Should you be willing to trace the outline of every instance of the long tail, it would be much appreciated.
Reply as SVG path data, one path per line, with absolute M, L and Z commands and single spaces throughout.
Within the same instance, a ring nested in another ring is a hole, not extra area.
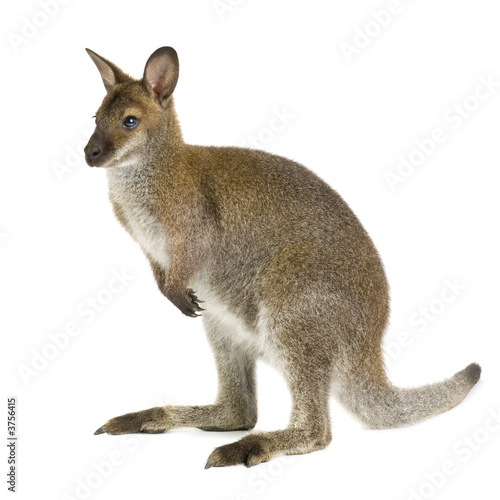
M 413 424 L 451 409 L 461 402 L 480 378 L 481 370 L 479 364 L 473 363 L 444 381 L 413 388 L 398 388 L 389 383 L 386 379 L 375 381 L 369 378 L 369 373 L 358 372 L 358 375 L 343 384 L 337 394 L 341 402 L 370 428 L 379 429 L 399 427 Z

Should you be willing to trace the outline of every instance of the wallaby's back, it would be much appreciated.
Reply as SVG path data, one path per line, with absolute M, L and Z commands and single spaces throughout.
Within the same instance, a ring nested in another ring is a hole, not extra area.
M 222 241 L 212 245 L 214 259 L 218 258 L 228 266 L 241 266 L 242 252 L 252 260 L 251 281 L 258 270 L 266 268 L 279 253 L 287 254 L 291 267 L 288 274 L 293 274 L 300 283 L 300 288 L 309 290 L 315 286 L 321 286 L 326 297 L 330 290 L 350 301 L 384 329 L 388 311 L 388 287 L 380 258 L 370 238 L 348 205 L 332 188 L 304 166 L 285 158 L 260 151 L 237 148 L 186 146 L 186 160 L 198 170 L 195 175 L 200 177 L 207 202 L 212 208 L 214 226 L 219 229 L 214 235 Z M 250 275 L 240 270 L 232 269 L 241 279 Z M 228 253 L 228 248 L 232 248 L 234 253 Z

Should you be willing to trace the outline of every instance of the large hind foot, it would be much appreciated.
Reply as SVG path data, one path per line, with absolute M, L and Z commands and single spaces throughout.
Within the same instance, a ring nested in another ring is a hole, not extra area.
M 168 421 L 165 409 L 160 407 L 153 408 L 137 412 L 125 414 L 111 419 L 93 433 L 96 435 L 104 433 L 113 434 L 144 433 L 162 433 L 169 430 L 167 423 Z

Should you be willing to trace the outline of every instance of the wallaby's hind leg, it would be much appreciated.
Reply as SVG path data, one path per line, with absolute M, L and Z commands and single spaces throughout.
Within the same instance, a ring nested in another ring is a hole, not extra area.
M 255 360 L 251 353 L 231 341 L 231 336 L 222 330 L 226 328 L 208 315 L 204 314 L 204 323 L 208 338 L 213 349 L 216 361 L 219 379 L 219 389 L 215 404 L 199 406 L 175 406 L 169 405 L 127 414 L 113 418 L 97 430 L 95 434 L 107 433 L 111 434 L 142 433 L 162 433 L 177 427 L 195 427 L 205 430 L 224 431 L 253 429 L 257 420 L 257 410 L 254 371 L 255 367 Z
M 331 433 L 328 406 L 328 402 L 330 387 L 330 374 L 324 370 L 324 366 L 314 370 L 311 365 L 305 366 L 298 357 L 289 362 L 284 374 L 288 382 L 292 397 L 292 410 L 289 424 L 286 429 L 277 431 L 252 433 L 236 442 L 216 448 L 208 458 L 205 468 L 244 464 L 249 467 L 269 460 L 275 456 L 282 455 L 302 454 L 325 448 L 331 442 Z

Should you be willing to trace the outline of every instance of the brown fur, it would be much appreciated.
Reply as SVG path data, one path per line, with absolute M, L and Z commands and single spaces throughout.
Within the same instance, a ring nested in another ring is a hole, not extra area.
M 163 47 L 149 58 L 142 80 L 133 80 L 110 62 L 89 51 L 102 76 L 107 94 L 97 114 L 96 130 L 85 149 L 88 165 L 107 168 L 111 200 L 118 219 L 143 248 L 161 292 L 186 315 L 195 317 L 201 314 L 218 367 L 219 392 L 214 406 L 167 406 L 121 416 L 108 421 L 95 433 L 164 432 L 175 427 L 192 426 L 207 430 L 252 429 L 257 419 L 254 371 L 258 356 L 277 366 L 288 382 L 293 405 L 289 426 L 281 431 L 251 434 L 238 442 L 218 448 L 209 456 L 207 467 L 243 463 L 251 466 L 280 454 L 300 454 L 323 448 L 331 441 L 328 400 L 331 393 L 372 429 L 409 425 L 458 405 L 479 378 L 480 368 L 475 363 L 444 382 L 413 389 L 394 388 L 387 379 L 380 346 L 389 315 L 389 293 L 383 266 L 371 239 L 343 199 L 308 169 L 283 157 L 249 149 L 192 146 L 184 143 L 171 96 L 178 78 L 178 60 L 174 49 Z M 138 125 L 130 130 L 125 126 L 126 117 L 138 118 Z

